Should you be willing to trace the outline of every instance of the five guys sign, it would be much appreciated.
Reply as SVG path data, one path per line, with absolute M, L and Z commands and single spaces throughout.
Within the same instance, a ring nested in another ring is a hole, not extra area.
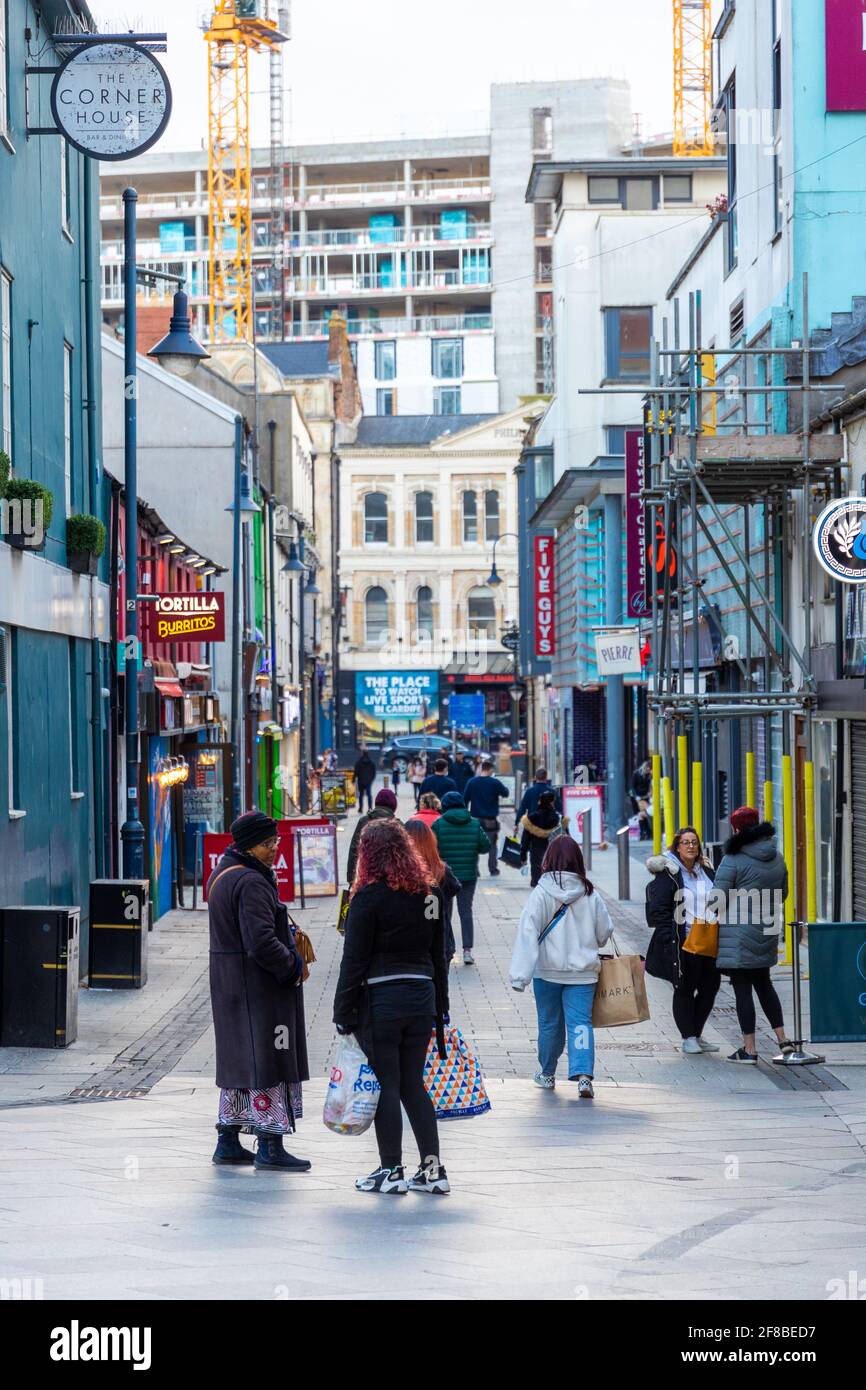
M 539 658 L 549 658 L 555 654 L 554 565 L 554 537 L 550 535 L 540 535 L 534 537 L 534 604 L 535 656 Z

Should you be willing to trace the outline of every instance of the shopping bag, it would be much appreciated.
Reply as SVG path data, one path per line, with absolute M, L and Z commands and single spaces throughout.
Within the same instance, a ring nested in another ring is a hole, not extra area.
M 331 1069 L 324 1105 L 323 1120 L 326 1127 L 336 1133 L 357 1135 L 366 1131 L 373 1122 L 381 1088 L 366 1055 L 353 1036 L 348 1035 L 340 1038 L 334 1064 Z
M 511 867 L 520 868 L 521 864 L 520 845 L 520 841 L 517 837 L 506 835 L 504 839 L 503 846 L 500 855 L 500 860 Z
M 690 926 L 683 945 L 683 950 L 696 955 L 714 958 L 718 955 L 718 923 L 695 919 Z
M 431 1037 L 424 1070 L 424 1086 L 434 1103 L 437 1119 L 465 1118 L 484 1113 L 491 1108 L 478 1061 L 471 1052 L 458 1029 L 449 1026 L 445 1031 L 446 1058 L 440 1058 L 435 1030 Z
M 617 955 L 602 958 L 592 1009 L 592 1023 L 594 1027 L 612 1027 L 639 1023 L 649 1020 L 650 1016 L 643 965 L 640 955 Z
M 346 925 L 350 904 L 350 888 L 343 888 L 340 894 L 337 923 L 337 931 L 341 934 L 345 934 Z

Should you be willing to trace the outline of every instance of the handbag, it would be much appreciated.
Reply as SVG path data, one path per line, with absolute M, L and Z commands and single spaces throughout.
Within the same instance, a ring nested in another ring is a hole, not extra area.
M 303 963 L 303 970 L 302 979 L 305 983 L 310 974 L 309 966 L 316 961 L 316 955 L 309 935 L 289 917 L 289 923 L 292 928 L 294 943 Z
M 717 922 L 711 922 L 701 919 L 694 919 L 690 927 L 683 943 L 682 949 L 692 954 L 713 958 L 717 957 L 719 943 Z
M 611 939 L 616 954 L 612 957 L 602 957 L 592 1008 L 592 1023 L 594 1027 L 612 1027 L 639 1023 L 649 1020 L 650 1014 L 642 958 L 638 955 L 623 956 L 619 953 L 615 942 Z
M 500 855 L 500 860 L 511 867 L 520 868 L 521 863 L 520 842 L 515 836 L 506 835 Z
M 477 1058 L 472 1054 L 459 1030 L 449 1026 L 444 1032 L 446 1057 L 440 1058 L 436 1032 L 432 1034 L 428 1048 L 423 1077 L 425 1089 L 433 1101 L 437 1119 L 451 1119 L 471 1117 L 489 1111 L 491 1107 Z
M 336 925 L 337 931 L 341 934 L 345 934 L 346 926 L 346 920 L 348 916 L 350 904 L 350 888 L 343 888 L 340 893 L 337 922 Z

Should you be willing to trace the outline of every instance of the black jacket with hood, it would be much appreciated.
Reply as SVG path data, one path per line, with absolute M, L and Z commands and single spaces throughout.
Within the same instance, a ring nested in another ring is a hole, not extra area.
M 652 878 L 646 889 L 646 923 L 653 933 L 646 954 L 646 970 L 651 976 L 667 980 L 676 987 L 682 978 L 681 953 L 686 934 L 685 923 L 677 924 L 675 917 L 678 893 L 683 891 L 684 883 L 682 868 L 677 869 L 675 855 L 664 854 L 648 858 L 646 866 Z M 712 883 L 714 874 L 707 860 L 701 860 L 701 866 Z

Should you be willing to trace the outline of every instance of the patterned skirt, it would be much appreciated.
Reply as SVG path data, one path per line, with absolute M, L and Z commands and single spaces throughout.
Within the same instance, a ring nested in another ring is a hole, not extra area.
M 252 1134 L 256 1129 L 273 1134 L 289 1134 L 295 1132 L 295 1123 L 303 1115 L 302 1087 L 300 1083 L 282 1082 L 265 1089 L 221 1088 L 217 1125 L 236 1127 L 243 1133 Z

